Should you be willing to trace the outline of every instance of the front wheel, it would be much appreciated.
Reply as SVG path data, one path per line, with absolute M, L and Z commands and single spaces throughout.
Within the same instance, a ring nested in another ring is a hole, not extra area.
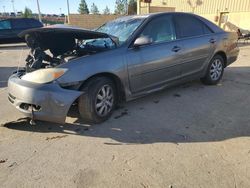
M 79 112 L 83 120 L 84 120 L 91 123 L 100 123 L 108 119 L 111 115 L 114 108 L 116 104 L 116 92 L 114 83 L 109 79 L 105 77 L 99 77 L 90 81 L 83 89 L 86 93 L 82 95 L 79 99 L 78 104 Z
M 223 58 L 219 55 L 215 55 L 210 62 L 208 66 L 208 68 L 205 77 L 201 78 L 201 80 L 204 84 L 211 85 L 216 85 L 221 79 L 223 75 L 224 71 L 224 63 L 225 63 Z

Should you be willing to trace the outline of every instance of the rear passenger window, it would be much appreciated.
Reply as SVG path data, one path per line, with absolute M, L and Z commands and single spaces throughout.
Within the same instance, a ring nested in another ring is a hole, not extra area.
M 39 21 L 31 19 L 27 19 L 26 22 L 29 26 L 30 27 L 42 27 L 42 25 Z
M 26 23 L 24 19 L 13 19 L 12 21 L 12 25 L 13 29 L 22 29 L 29 28 L 28 24 Z
M 174 20 L 175 20 L 176 29 L 177 37 L 180 38 L 190 37 L 199 36 L 206 34 L 212 33 L 211 31 L 206 25 L 196 18 L 192 16 L 186 15 L 176 15 Z
M 175 40 L 176 38 L 174 26 L 172 20 L 172 16 L 162 16 L 157 18 L 156 18 L 149 22 L 148 24 L 143 31 L 140 36 L 146 36 L 150 38 L 154 43 L 165 42 Z

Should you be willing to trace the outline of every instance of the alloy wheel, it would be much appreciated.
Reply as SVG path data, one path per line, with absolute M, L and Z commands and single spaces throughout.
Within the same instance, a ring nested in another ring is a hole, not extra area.
M 223 65 L 220 59 L 215 59 L 211 65 L 210 70 L 210 75 L 212 80 L 215 81 L 219 79 L 222 73 L 223 69 Z
M 103 117 L 109 114 L 113 107 L 114 101 L 114 93 L 112 87 L 108 85 L 103 85 L 99 91 L 98 91 L 95 102 L 95 108 L 96 112 L 99 116 Z

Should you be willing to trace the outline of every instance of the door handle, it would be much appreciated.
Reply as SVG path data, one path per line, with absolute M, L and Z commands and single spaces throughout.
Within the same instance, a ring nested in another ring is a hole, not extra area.
M 212 44 L 216 42 L 216 39 L 212 38 L 208 41 L 211 43 L 212 43 Z
M 181 50 L 181 47 L 177 46 L 174 46 L 172 49 L 173 52 L 177 52 Z

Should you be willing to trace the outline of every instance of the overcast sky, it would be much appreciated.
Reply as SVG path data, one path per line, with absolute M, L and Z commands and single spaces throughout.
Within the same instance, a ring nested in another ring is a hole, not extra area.
M 57 14 L 62 13 L 67 14 L 67 0 L 39 0 L 41 12 L 47 14 Z M 26 6 L 32 10 L 32 12 L 37 13 L 37 7 L 36 0 L 14 0 L 14 6 L 16 11 L 23 11 L 25 7 Z M 106 4 L 113 13 L 115 5 L 115 0 L 85 0 L 88 5 L 89 10 L 93 2 L 96 4 L 100 12 L 104 11 L 103 10 L 106 6 Z M 0 12 L 4 12 L 4 7 L 6 12 L 13 12 L 13 7 L 11 1 L 13 0 L 0 0 Z M 70 12 L 73 13 L 77 13 L 78 8 L 80 1 L 81 0 L 69 0 L 70 8 Z M 61 7 L 61 12 L 60 10 Z

